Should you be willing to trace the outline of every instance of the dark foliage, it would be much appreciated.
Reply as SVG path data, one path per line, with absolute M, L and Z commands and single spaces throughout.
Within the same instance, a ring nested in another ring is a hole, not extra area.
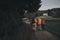
M 31 12 L 32 11 L 37 11 L 38 9 L 41 5 L 40 2 L 41 4 L 41 0 L 9 0 L 8 3 L 10 8 L 19 8 L 21 10 L 27 10 Z
M 3 9 L 6 8 L 6 9 L 16 9 L 18 12 L 21 12 L 20 15 L 22 15 L 23 16 L 24 13 L 24 10 L 28 10 L 29 12 L 34 12 L 34 11 L 37 11 L 40 8 L 41 4 L 40 3 L 41 3 L 41 0 L 8 0 L 8 1 L 7 0 L 2 0 L 0 1 L 0 8 L 3 8 Z M 22 13 L 23 12 L 23 13 Z
M 43 13 L 47 13 L 49 17 L 50 16 L 57 18 L 60 18 L 60 8 L 54 8 L 52 9 L 45 10 L 39 11 L 38 10 L 36 14 L 40 16 L 44 15 L 43 14 Z M 33 15 L 33 14 L 32 13 L 32 15 Z
M 28 39 L 26 39 L 27 37 L 26 37 L 27 36 L 26 34 L 29 34 L 30 36 L 31 32 L 29 30 L 26 30 L 27 27 L 26 24 L 22 22 L 22 20 L 21 20 L 22 18 L 20 18 L 24 16 L 24 10 L 28 10 L 31 11 L 36 9 L 36 10 L 39 8 L 39 3 L 40 3 L 40 0 L 8 0 L 8 1 L 7 0 L 2 0 L 0 1 L 0 19 L 2 19 L 0 20 L 0 40 L 28 40 Z M 26 37 L 25 39 L 23 38 Z M 26 36 L 24 36 L 25 34 Z M 31 9 L 34 8 L 34 9 Z M 32 5 L 31 5 L 32 4 Z M 28 31 L 28 32 L 27 32 Z M 30 34 L 29 33 L 30 33 Z
M 55 17 L 60 18 L 60 8 L 54 8 L 52 9 L 51 9 L 47 11 L 49 15 Z

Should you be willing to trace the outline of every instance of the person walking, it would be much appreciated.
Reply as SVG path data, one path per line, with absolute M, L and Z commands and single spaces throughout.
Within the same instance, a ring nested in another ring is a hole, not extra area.
M 39 18 L 37 18 L 37 30 L 40 30 L 38 31 L 42 30 L 41 23 L 41 19 Z
M 44 18 L 41 18 L 41 25 L 43 31 L 44 29 L 45 22 Z
M 33 18 L 31 21 L 31 23 L 30 23 L 32 27 L 32 29 L 35 33 L 36 29 L 36 26 L 37 28 L 36 23 L 36 19 Z

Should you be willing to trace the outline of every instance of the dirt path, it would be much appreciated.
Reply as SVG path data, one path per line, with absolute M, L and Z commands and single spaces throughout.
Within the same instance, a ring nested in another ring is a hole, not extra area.
M 60 40 L 56 35 L 54 35 L 51 33 L 47 31 L 38 31 L 36 32 L 32 32 L 31 39 L 32 40 Z M 27 22 L 25 23 L 29 24 L 31 23 Z M 29 25 L 29 27 L 30 27 L 30 26 Z M 30 34 L 29 33 L 29 35 L 30 35 Z
M 31 40 L 59 40 L 59 38 L 47 31 L 40 31 L 42 32 L 38 31 L 34 33 L 33 32 Z
M 32 32 L 31 39 L 32 40 L 60 40 L 56 35 L 54 35 L 51 33 L 47 31 L 35 31 L 37 32 Z M 30 34 L 29 33 L 29 35 L 30 35 Z

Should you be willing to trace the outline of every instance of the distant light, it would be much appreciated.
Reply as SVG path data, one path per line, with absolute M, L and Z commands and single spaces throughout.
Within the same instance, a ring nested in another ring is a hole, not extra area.
M 47 13 L 43 13 L 43 16 L 48 16 L 48 14 Z

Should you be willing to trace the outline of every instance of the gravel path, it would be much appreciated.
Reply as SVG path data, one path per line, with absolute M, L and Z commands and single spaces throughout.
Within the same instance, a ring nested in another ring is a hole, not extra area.
M 60 38 L 59 38 L 55 35 L 54 35 L 51 33 L 47 31 L 35 31 L 37 32 L 32 32 L 32 35 L 31 33 L 29 34 L 31 38 L 29 39 L 32 40 L 60 40 Z M 32 30 L 31 27 L 31 26 L 29 22 L 26 22 L 28 26 L 29 27 L 31 28 L 28 29 Z M 31 32 L 31 31 L 30 30 L 30 32 Z M 28 37 L 29 37 L 29 36 L 28 35 Z
M 47 31 L 36 31 L 38 32 L 34 32 L 32 36 L 31 40 L 59 40 L 59 38 Z

